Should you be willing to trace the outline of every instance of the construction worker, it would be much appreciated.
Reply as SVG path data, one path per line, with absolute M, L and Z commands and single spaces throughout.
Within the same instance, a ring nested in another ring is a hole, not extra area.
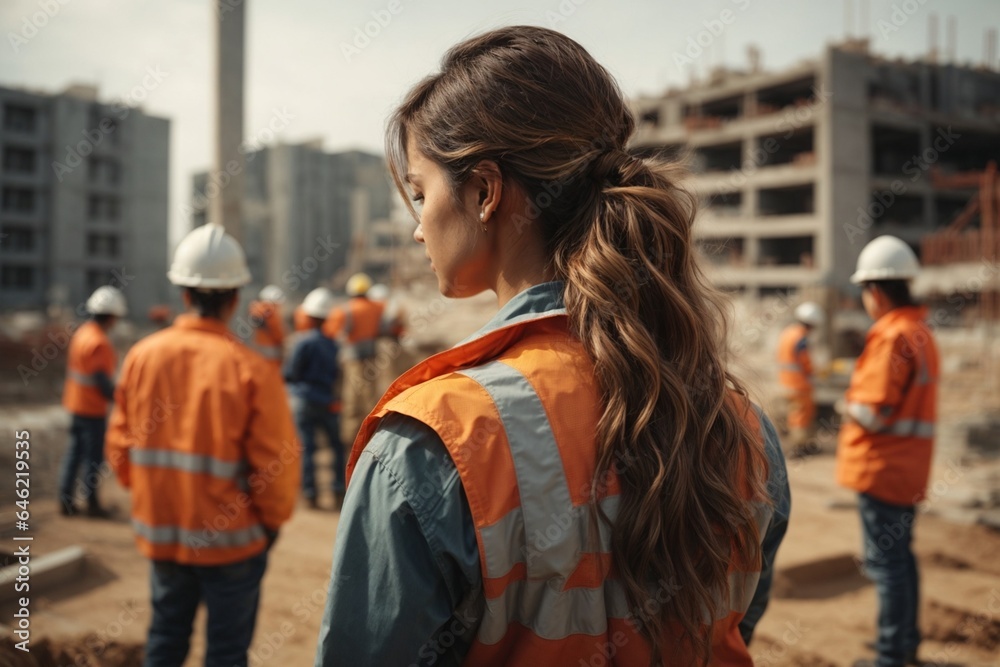
M 933 453 L 939 359 L 932 332 L 925 323 L 926 310 L 913 302 L 908 286 L 919 271 L 918 260 L 908 244 L 893 236 L 880 236 L 869 243 L 861 252 L 851 282 L 861 285 L 863 306 L 873 321 L 841 407 L 843 421 L 837 449 L 837 480 L 841 485 L 857 491 L 863 531 L 865 572 L 875 583 L 879 598 L 877 660 L 860 660 L 854 665 L 884 667 L 918 664 L 916 654 L 921 638 L 918 626 L 919 576 L 911 545 L 917 505 L 925 496 Z
M 120 483 L 131 491 L 133 529 L 140 552 L 151 560 L 152 619 L 147 638 L 145 666 L 181 666 L 187 654 L 195 613 L 201 601 L 207 605 L 206 665 L 246 666 L 269 549 L 294 508 L 299 484 L 299 447 L 279 370 L 240 342 L 226 327 L 238 306 L 238 289 L 251 280 L 242 247 L 218 225 L 208 224 L 192 230 L 177 247 L 167 278 L 179 288 L 187 312 L 177 317 L 173 325 L 138 342 L 125 357 L 106 444 L 106 455 Z
M 384 304 L 380 336 L 397 340 L 405 332 L 404 316 L 401 308 L 397 301 L 392 298 L 390 289 L 386 285 L 379 283 L 372 286 L 367 295 L 370 300 Z
M 106 333 L 127 313 L 126 299 L 120 290 L 111 286 L 101 286 L 86 301 L 86 307 L 92 318 L 77 329 L 70 341 L 67 364 L 67 375 L 63 392 L 63 405 L 71 415 L 70 438 L 62 463 L 59 487 L 60 513 L 64 516 L 73 516 L 79 512 L 74 500 L 78 478 L 82 483 L 89 516 L 101 518 L 109 515 L 99 502 L 97 489 L 100 479 L 108 408 L 115 393 L 113 379 L 117 363 L 117 355 Z
M 292 350 L 284 366 L 284 377 L 292 397 L 292 407 L 299 438 L 302 444 L 302 494 L 311 508 L 319 508 L 315 462 L 316 444 L 315 433 L 318 427 L 324 431 L 334 455 L 333 478 L 334 508 L 338 510 L 343 499 L 345 486 L 345 459 L 339 431 L 339 415 L 330 409 L 334 399 L 333 388 L 338 375 L 338 345 L 323 333 L 322 328 L 333 305 L 333 295 L 325 288 L 320 287 L 310 292 L 302 303 L 303 310 L 311 319 L 313 327 L 307 332 L 296 334 Z
M 280 305 L 286 299 L 283 292 L 277 285 L 268 285 L 259 292 L 258 300 L 250 302 L 249 311 L 250 321 L 254 331 L 253 336 L 253 348 L 268 360 L 280 367 L 282 362 L 284 350 L 284 328 L 281 322 Z
M 713 294 L 700 277 L 691 231 L 695 205 L 677 165 L 658 158 L 640 159 L 624 151 L 636 121 L 611 76 L 577 42 L 546 28 L 514 25 L 457 44 L 444 58 L 441 73 L 423 79 L 389 120 L 388 151 L 392 176 L 418 221 L 413 238 L 424 245 L 442 295 L 461 299 L 491 290 L 500 309 L 491 321 L 465 341 L 420 363 L 397 380 L 365 421 L 352 450 L 316 664 L 616 665 L 694 665 L 752 665 L 739 625 L 757 588 L 765 535 L 777 500 L 768 492 L 769 454 L 781 455 L 773 430 L 726 368 Z
M 823 312 L 817 304 L 805 301 L 794 310 L 795 321 L 783 330 L 778 343 L 778 379 L 782 389 L 787 412 L 788 448 L 790 456 L 800 456 L 806 453 L 815 432 L 814 424 L 816 408 L 813 396 L 813 370 L 809 349 L 809 335 L 824 322 Z
M 385 304 L 368 298 L 367 294 L 372 285 L 371 277 L 363 273 L 356 273 L 349 278 L 345 289 L 349 297 L 347 304 L 332 310 L 324 328 L 324 333 L 331 338 L 341 341 L 343 362 L 342 397 L 342 434 L 345 441 L 352 442 L 365 416 L 374 406 L 377 399 L 378 368 L 376 364 L 376 340 L 384 331 L 383 318 Z
M 292 318 L 294 331 L 297 332 L 309 331 L 311 328 L 311 319 L 305 312 L 301 304 L 294 309 Z

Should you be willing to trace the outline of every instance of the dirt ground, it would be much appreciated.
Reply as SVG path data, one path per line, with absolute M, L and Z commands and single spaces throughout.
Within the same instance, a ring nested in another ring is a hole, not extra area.
M 15 429 L 30 428 L 32 447 L 32 550 L 37 555 L 80 544 L 87 552 L 85 575 L 54 590 L 31 591 L 31 654 L 14 651 L 8 624 L 14 610 L 10 602 L 0 603 L 0 667 L 75 665 L 108 667 L 140 665 L 143 639 L 149 622 L 148 563 L 137 553 L 127 520 L 128 497 L 112 478 L 104 481 L 103 498 L 116 509 L 113 520 L 59 517 L 54 500 L 56 470 L 65 444 L 66 415 L 54 404 L 0 405 L 0 431 L 9 442 Z M 958 340 L 946 356 L 946 374 L 941 387 L 941 430 L 929 500 L 916 525 L 916 548 L 922 575 L 921 626 L 925 635 L 920 656 L 935 665 L 972 666 L 1000 665 L 1000 531 L 973 522 L 990 517 L 992 499 L 1000 486 L 1000 461 L 994 456 L 969 451 L 962 442 L 965 425 L 998 406 L 994 386 L 986 382 L 982 365 L 974 361 L 979 352 Z M 863 645 L 874 637 L 876 602 L 874 589 L 858 572 L 855 557 L 860 551 L 860 529 L 852 494 L 833 484 L 833 456 L 828 451 L 788 463 L 794 503 L 789 531 L 778 555 L 774 596 L 751 647 L 758 666 L 841 666 L 872 654 Z M 300 507 L 275 546 L 264 582 L 260 613 L 250 665 L 311 665 L 324 603 L 338 514 Z M 9 485 L 1 483 L 0 494 L 0 551 L 11 551 L 14 517 Z M 441 326 L 449 305 L 431 306 L 419 313 L 426 321 L 418 334 L 429 336 Z M 203 618 L 197 619 L 188 666 L 200 665 L 204 650 Z M 10 445 L 0 446 L 0 475 L 13 469 Z M 461 328 L 448 327 L 448 334 L 458 340 Z

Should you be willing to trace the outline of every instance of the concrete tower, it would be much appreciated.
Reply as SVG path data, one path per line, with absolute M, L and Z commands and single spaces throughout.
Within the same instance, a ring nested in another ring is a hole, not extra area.
M 236 239 L 242 240 L 242 205 L 244 185 L 244 161 L 240 146 L 243 140 L 244 104 L 244 60 L 246 0 L 215 0 L 216 26 L 216 69 L 216 108 L 215 125 L 216 129 L 215 170 L 224 185 L 219 195 L 211 200 L 208 221 L 220 224 Z

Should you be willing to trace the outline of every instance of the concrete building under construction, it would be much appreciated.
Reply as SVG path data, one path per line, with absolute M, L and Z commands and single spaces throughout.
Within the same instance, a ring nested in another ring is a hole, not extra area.
M 987 207 L 969 214 L 972 199 L 1000 201 L 1000 191 L 980 197 L 978 190 L 991 160 L 1000 159 L 1000 74 L 992 63 L 977 67 L 935 62 L 933 57 L 913 61 L 889 60 L 870 53 L 866 41 L 856 40 L 828 47 L 821 57 L 778 72 L 720 70 L 708 80 L 655 97 L 641 97 L 632 102 L 640 123 L 631 149 L 640 155 L 687 155 L 694 173 L 690 182 L 705 204 L 694 229 L 716 283 L 725 289 L 760 296 L 829 288 L 826 294 L 851 293 L 849 279 L 860 251 L 871 238 L 886 233 L 902 237 L 921 255 L 926 237 L 944 231 L 965 210 L 964 228 L 988 235 L 997 218 Z M 961 263 L 995 261 L 995 244 L 974 257 L 954 256 L 947 260 Z M 945 256 L 935 251 L 933 262 Z

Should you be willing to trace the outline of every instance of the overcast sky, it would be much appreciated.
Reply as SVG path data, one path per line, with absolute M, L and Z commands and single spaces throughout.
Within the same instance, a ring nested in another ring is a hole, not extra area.
M 497 26 L 528 23 L 555 27 L 580 42 L 617 77 L 626 94 L 651 93 L 688 81 L 692 68 L 700 72 L 720 63 L 742 67 L 749 44 L 761 47 L 765 69 L 778 69 L 817 55 L 826 43 L 845 36 L 845 1 L 858 6 L 863 0 L 707 0 L 685 2 L 662 0 L 544 0 L 539 2 L 452 0 L 248 0 L 245 134 L 248 139 L 259 136 L 278 111 L 289 119 L 278 139 L 291 142 L 321 137 L 327 150 L 362 149 L 381 153 L 384 119 L 409 86 L 435 69 L 445 49 L 466 37 Z M 171 230 L 174 244 L 189 222 L 180 215 L 190 192 L 190 174 L 210 166 L 212 151 L 212 33 L 215 17 L 213 0 L 0 0 L 0 84 L 56 92 L 73 82 L 98 84 L 102 100 L 113 101 L 129 96 L 153 67 L 162 79 L 140 104 L 146 112 L 171 119 Z M 912 56 L 927 51 L 929 15 L 938 14 L 943 40 L 946 15 L 957 17 L 959 61 L 982 61 L 985 28 L 1000 26 L 1000 0 L 868 0 L 873 49 L 882 54 Z M 700 36 L 709 47 L 689 64 L 678 64 L 689 45 L 708 26 L 718 29 L 722 18 L 727 22 L 719 37 Z M 378 15 L 384 24 L 367 44 L 356 37 Z

